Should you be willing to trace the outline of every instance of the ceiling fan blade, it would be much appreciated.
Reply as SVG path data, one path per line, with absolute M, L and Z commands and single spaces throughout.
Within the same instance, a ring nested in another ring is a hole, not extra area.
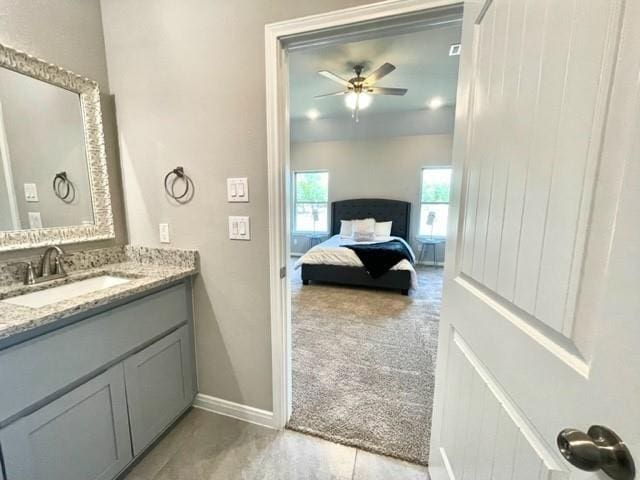
M 333 73 L 326 70 L 322 70 L 317 73 L 331 80 L 341 84 L 348 87 L 352 87 L 353 85 L 347 80 Z
M 396 67 L 389 63 L 385 63 L 380 67 L 365 78 L 365 83 L 370 85 L 375 83 L 385 76 L 392 72 Z
M 402 96 L 407 93 L 408 89 L 402 88 L 398 88 L 376 87 L 372 87 L 367 89 L 367 93 L 375 95 L 389 95 Z
M 313 97 L 316 98 L 316 99 L 329 97 L 334 96 L 338 96 L 345 95 L 350 92 L 346 91 L 339 91 L 341 92 L 336 92 L 325 94 L 317 95 Z

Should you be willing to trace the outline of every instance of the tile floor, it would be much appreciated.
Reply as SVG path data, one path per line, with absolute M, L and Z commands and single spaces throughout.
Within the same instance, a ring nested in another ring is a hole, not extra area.
M 426 468 L 353 448 L 329 442 L 310 436 L 287 430 L 277 431 L 193 408 L 146 455 L 126 476 L 126 480 L 240 480 L 329 480 L 429 480 Z

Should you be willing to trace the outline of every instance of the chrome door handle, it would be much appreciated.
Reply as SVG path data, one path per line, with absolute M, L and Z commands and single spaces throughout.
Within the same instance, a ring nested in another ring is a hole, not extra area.
M 571 428 L 562 430 L 557 437 L 557 445 L 564 458 L 577 468 L 587 471 L 602 471 L 615 480 L 633 480 L 635 476 L 635 467 L 633 459 L 627 447 L 615 432 L 603 426 L 594 425 L 590 427 L 587 433 Z

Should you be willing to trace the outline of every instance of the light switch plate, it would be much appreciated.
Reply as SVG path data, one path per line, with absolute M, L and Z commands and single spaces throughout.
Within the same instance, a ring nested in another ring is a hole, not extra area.
M 30 228 L 34 229 L 38 228 L 42 228 L 42 223 L 41 216 L 40 212 L 28 212 L 28 217 Z
M 229 216 L 229 238 L 233 240 L 250 240 L 250 218 L 247 216 Z
M 25 183 L 24 186 L 24 193 L 26 202 L 38 202 L 39 200 L 38 196 L 37 187 L 35 183 Z
M 249 195 L 248 178 L 244 177 L 240 178 L 227 178 L 227 193 L 229 202 L 249 202 Z
M 170 243 L 170 233 L 169 224 L 167 223 L 160 223 L 159 226 L 159 238 L 161 243 Z

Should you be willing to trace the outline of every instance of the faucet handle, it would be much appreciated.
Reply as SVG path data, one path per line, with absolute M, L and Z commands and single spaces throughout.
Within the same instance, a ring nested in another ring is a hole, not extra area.
M 27 285 L 32 285 L 36 283 L 36 275 L 35 270 L 31 261 L 27 261 L 23 262 L 19 262 L 25 265 L 24 280 L 24 284 Z

